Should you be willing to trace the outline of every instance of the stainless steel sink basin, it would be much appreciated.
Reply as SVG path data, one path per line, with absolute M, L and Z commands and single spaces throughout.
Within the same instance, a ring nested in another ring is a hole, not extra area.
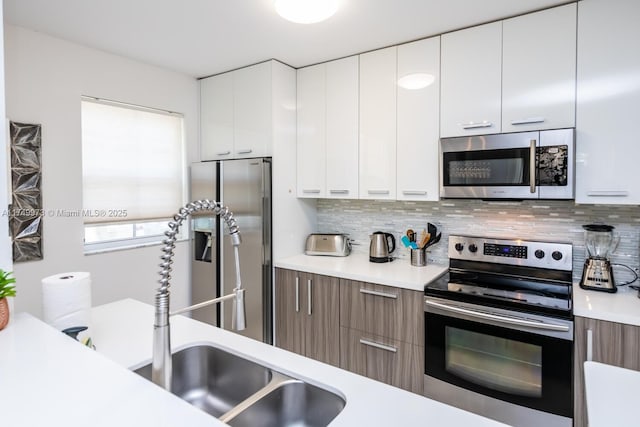
M 171 392 L 186 401 L 224 422 L 236 427 L 277 427 L 290 426 L 303 427 L 307 426 L 322 427 L 326 426 L 340 413 L 346 403 L 343 398 L 331 392 L 291 377 L 212 346 L 205 344 L 186 348 L 173 354 L 172 359 L 173 372 L 172 377 Z M 133 371 L 151 381 L 151 363 Z
M 327 426 L 341 411 L 345 405 L 345 401 L 335 394 L 320 388 L 298 380 L 288 380 L 270 392 L 242 411 L 237 416 L 226 422 L 232 427 L 286 427 Z
M 227 352 L 211 346 L 200 345 L 187 348 L 172 354 L 173 374 L 171 388 L 171 392 L 186 401 L 215 417 L 219 417 L 229 411 L 240 403 L 266 386 L 271 379 L 272 375 L 270 369 Z M 151 381 L 151 364 L 134 371 L 147 379 Z

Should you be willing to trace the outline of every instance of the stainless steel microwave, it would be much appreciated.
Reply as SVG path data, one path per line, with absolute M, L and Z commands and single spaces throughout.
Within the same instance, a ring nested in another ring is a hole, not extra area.
M 575 157 L 575 128 L 465 137 L 444 138 L 440 139 L 440 197 L 445 198 L 508 199 L 573 199 L 575 194 L 574 181 Z

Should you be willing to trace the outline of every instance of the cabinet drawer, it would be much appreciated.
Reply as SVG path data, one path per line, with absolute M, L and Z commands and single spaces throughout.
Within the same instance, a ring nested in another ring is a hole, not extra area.
M 424 351 L 423 347 L 396 340 L 392 340 L 379 336 L 347 328 L 341 328 L 340 335 L 341 339 L 340 348 L 340 367 L 359 374 L 422 395 L 424 375 L 423 369 Z
M 340 325 L 352 329 L 389 338 L 423 346 L 424 342 L 423 329 L 424 331 L 423 293 L 415 291 L 368 283 L 346 280 L 340 280 Z

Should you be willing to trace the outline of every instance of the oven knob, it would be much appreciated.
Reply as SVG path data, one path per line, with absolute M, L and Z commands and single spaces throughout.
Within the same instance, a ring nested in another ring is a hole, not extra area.
M 456 251 L 460 252 L 464 249 L 464 245 L 461 243 L 456 243 L 454 247 Z
M 542 250 L 539 249 L 535 251 L 534 254 L 536 258 L 540 259 L 544 258 L 545 254 L 546 253 Z
M 473 253 L 477 252 L 478 248 L 475 244 L 474 245 L 473 243 L 469 245 L 468 250 Z
M 552 254 L 552 258 L 557 261 L 561 260 L 563 256 L 563 254 L 559 251 L 554 251 Z

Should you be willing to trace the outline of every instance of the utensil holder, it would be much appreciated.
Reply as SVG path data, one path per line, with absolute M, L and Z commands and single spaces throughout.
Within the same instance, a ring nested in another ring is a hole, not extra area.
M 418 249 L 410 249 L 410 257 L 411 265 L 414 266 L 425 266 L 427 265 L 427 261 L 426 248 L 420 248 Z

